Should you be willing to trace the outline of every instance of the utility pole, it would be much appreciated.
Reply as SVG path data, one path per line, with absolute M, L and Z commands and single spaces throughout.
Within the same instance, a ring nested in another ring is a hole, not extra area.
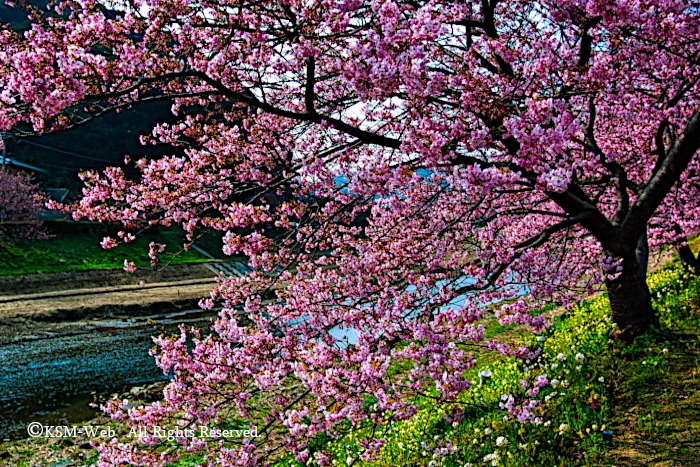
M 2 160 L 2 172 L 6 172 L 7 168 L 7 152 L 5 142 L 5 132 L 1 132 L 0 135 L 0 144 L 2 144 L 2 152 L 1 156 Z

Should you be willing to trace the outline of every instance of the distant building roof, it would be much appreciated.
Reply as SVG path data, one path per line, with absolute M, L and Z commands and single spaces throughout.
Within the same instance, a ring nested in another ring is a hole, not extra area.
M 29 170 L 36 172 L 44 173 L 48 170 L 28 164 L 24 163 L 13 158 L 5 158 L 5 163 L 8 165 L 14 166 Z

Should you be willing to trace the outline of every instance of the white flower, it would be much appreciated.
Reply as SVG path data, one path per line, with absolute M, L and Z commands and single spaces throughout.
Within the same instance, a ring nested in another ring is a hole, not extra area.
M 346 462 L 347 465 L 352 465 L 352 464 L 354 460 L 352 457 L 347 457 Z
M 556 358 L 561 361 L 562 361 L 566 360 L 566 356 L 562 353 L 561 353 L 556 356 Z
M 602 376 L 598 378 L 598 381 L 602 383 L 604 382 L 604 377 Z
M 499 447 L 500 446 L 508 444 L 508 439 L 502 436 L 501 436 L 496 439 L 496 443 Z
M 537 341 L 540 342 L 544 342 L 546 341 L 546 337 L 544 336 L 537 336 Z
M 428 467 L 437 467 L 437 461 L 433 460 L 428 464 Z
M 559 384 L 559 380 L 557 379 L 552 379 L 550 383 L 553 386 L 551 387 L 555 387 Z
M 551 365 L 551 369 L 556 369 L 558 368 L 558 364 L 554 363 Z
M 455 428 L 457 428 L 459 424 L 458 423 L 457 421 L 453 421 L 452 423 L 452 427 Z
M 563 433 L 569 430 L 567 429 L 569 428 L 567 424 L 561 424 L 558 430 L 561 433 Z
M 575 357 L 575 359 L 579 361 L 584 359 L 584 355 L 580 353 L 577 353 Z
M 487 435 L 491 434 L 492 430 L 490 428 L 486 428 L 484 431 L 485 435 Z

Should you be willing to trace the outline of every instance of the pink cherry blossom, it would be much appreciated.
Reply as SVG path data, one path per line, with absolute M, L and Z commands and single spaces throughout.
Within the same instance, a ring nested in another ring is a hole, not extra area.
M 155 338 L 157 365 L 175 376 L 159 403 L 129 410 L 115 400 L 104 409 L 131 424 L 197 426 L 219 422 L 224 413 L 260 422 L 259 431 L 280 440 L 299 462 L 328 463 L 328 453 L 313 450 L 308 441 L 319 435 L 336 436 L 339 422 L 360 428 L 414 417 L 417 394 L 450 401 L 473 384 L 466 375 L 476 362 L 473 346 L 484 339 L 485 305 L 501 302 L 497 320 L 541 330 L 550 323 L 536 311 L 549 304 L 569 306 L 605 286 L 622 338 L 632 338 L 657 322 L 645 281 L 649 251 L 663 246 L 684 247 L 684 238 L 700 229 L 698 148 L 700 144 L 700 21 L 697 6 L 686 0 L 606 0 L 374 1 L 352 0 L 222 2 L 173 0 L 118 2 L 119 14 L 108 14 L 98 2 L 66 0 L 55 5 L 64 15 L 35 20 L 26 34 L 0 29 L 0 129 L 24 135 L 66 129 L 110 111 L 168 98 L 179 121 L 144 129 L 143 144 L 172 144 L 182 151 L 159 159 L 131 158 L 134 167 L 84 173 L 84 196 L 71 208 L 74 217 L 123 224 L 123 242 L 144 228 L 182 226 L 188 249 L 207 229 L 222 233 L 224 254 L 246 256 L 253 271 L 242 277 L 221 277 L 204 307 L 222 307 L 207 336 L 183 327 L 178 336 Z M 227 446 L 200 439 L 182 439 L 174 453 L 115 443 L 101 445 L 99 465 L 166 465 L 177 452 L 200 452 L 208 465 L 265 465 L 273 448 L 258 439 Z M 521 423 L 543 423 L 536 413 L 542 380 L 529 387 L 533 395 L 523 402 L 505 398 L 504 405 Z M 535 358 L 537 350 L 490 340 L 485 349 L 524 359 Z M 364 461 L 380 455 L 383 438 L 360 439 Z M 148 250 L 155 264 L 161 246 L 153 243 Z

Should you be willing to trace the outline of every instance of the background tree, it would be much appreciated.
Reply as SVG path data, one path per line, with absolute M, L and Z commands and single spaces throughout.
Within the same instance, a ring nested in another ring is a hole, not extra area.
M 38 211 L 43 208 L 41 189 L 33 183 L 31 175 L 23 172 L 5 171 L 0 171 L 0 241 L 8 241 L 27 238 L 44 238 L 46 234 L 37 216 Z
M 681 0 L 433 1 L 199 2 L 157 1 L 110 2 L 117 15 L 95 1 L 58 1 L 55 19 L 33 12 L 33 28 L 23 35 L 0 30 L 0 125 L 20 135 L 65 129 L 139 102 L 172 99 L 181 123 L 157 125 L 147 142 L 180 145 L 186 155 L 136 161 L 140 176 L 130 179 L 119 168 L 84 175 L 87 188 L 74 216 L 122 222 L 129 231 L 157 224 L 181 224 L 194 241 L 200 228 L 225 231 L 223 252 L 247 255 L 256 271 L 247 277 L 222 281 L 204 306 L 219 301 L 224 307 L 210 337 L 197 337 L 194 350 L 188 351 L 186 335 L 159 339 L 158 365 L 177 376 L 162 404 L 130 413 L 131 420 L 156 424 L 175 419 L 194 425 L 215 421 L 229 409 L 247 418 L 265 404 L 262 445 L 274 430 L 285 431 L 285 445 L 303 462 L 309 457 L 308 440 L 321 433 L 334 435 L 340 422 L 358 425 L 413 416 L 412 397 L 432 387 L 448 401 L 472 384 L 464 372 L 473 365 L 472 346 L 483 338 L 483 304 L 510 298 L 498 313 L 499 322 L 545 326 L 545 320 L 533 312 L 548 303 L 568 304 L 605 283 L 614 317 L 623 338 L 632 338 L 657 322 L 645 280 L 649 248 L 676 241 L 696 228 L 697 153 L 700 142 L 700 28 L 697 3 Z M 274 453 L 246 444 L 229 449 L 184 439 L 188 449 L 212 449 L 211 460 L 249 466 Z M 162 455 L 117 445 L 102 447 L 104 461 L 165 462 Z M 509 407 L 523 421 L 538 422 L 531 401 Z M 488 347 L 527 358 L 532 352 L 489 341 Z M 381 447 L 380 439 L 368 439 L 364 445 L 369 457 Z M 388 370 L 399 362 L 412 369 L 397 374 Z M 283 202 L 265 201 L 276 194 Z

